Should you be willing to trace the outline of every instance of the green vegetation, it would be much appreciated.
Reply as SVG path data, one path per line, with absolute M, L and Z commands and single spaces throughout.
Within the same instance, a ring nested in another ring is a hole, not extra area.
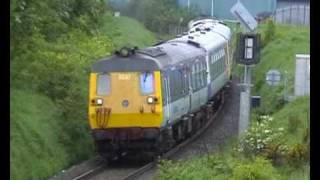
M 11 55 L 10 66 L 10 175 L 11 179 L 45 179 L 74 164 L 89 158 L 94 154 L 94 146 L 87 121 L 88 75 L 93 62 L 110 55 L 119 45 L 131 43 L 134 45 L 143 46 L 153 43 L 156 38 L 139 23 L 129 18 L 123 17 L 115 18 L 110 16 L 108 8 L 103 1 L 88 0 L 78 1 L 69 0 L 65 1 L 55 0 L 33 1 L 15 0 L 11 1 L 10 12 L 11 44 L 10 51 Z
M 45 0 L 39 1 L 11 0 L 10 5 L 10 55 L 10 178 L 15 179 L 45 179 L 61 170 L 90 157 L 94 154 L 94 147 L 87 121 L 88 76 L 91 64 L 98 59 L 111 55 L 112 51 L 125 45 L 144 47 L 155 42 L 155 37 L 144 26 L 160 34 L 160 37 L 166 37 L 170 25 L 184 25 L 197 14 L 188 14 L 186 9 L 178 9 L 173 0 L 142 0 L 130 1 L 126 14 L 134 17 L 142 22 L 143 26 L 135 20 L 125 17 L 112 17 L 110 9 L 104 1 L 88 0 Z M 254 111 L 252 115 L 252 125 L 246 134 L 238 140 L 232 141 L 223 152 L 189 160 L 185 163 L 163 162 L 160 167 L 161 171 L 157 179 L 209 179 L 213 177 L 220 179 L 307 179 L 309 170 L 309 104 L 309 97 L 301 97 L 290 103 L 285 105 L 282 98 L 284 87 L 271 88 L 265 85 L 264 79 L 266 71 L 272 68 L 287 72 L 289 92 L 293 90 L 294 53 L 309 53 L 309 29 L 301 27 L 283 26 L 275 26 L 271 23 L 259 27 L 259 31 L 263 33 L 264 45 L 261 62 L 254 70 L 253 80 L 255 84 L 253 92 L 262 96 L 262 106 Z M 272 117 L 262 117 L 263 114 L 272 114 Z M 250 144 L 247 149 L 242 148 L 245 143 Z M 273 118 L 272 123 L 267 123 L 266 119 Z M 260 133 L 267 133 L 260 137 Z
M 309 28 L 278 25 L 274 26 L 270 23 L 259 26 L 259 31 L 261 32 L 264 45 L 261 62 L 254 69 L 253 75 L 254 89 L 254 93 L 262 96 L 262 107 L 253 110 L 251 118 L 251 123 L 249 128 L 243 135 L 236 139 L 231 139 L 228 144 L 215 154 L 210 154 L 180 162 L 164 161 L 160 164 L 160 171 L 156 179 L 238 179 L 268 179 L 287 180 L 298 179 L 305 180 L 309 179 L 310 165 L 310 133 L 309 108 L 310 97 L 306 96 L 297 98 L 288 104 L 284 103 L 283 97 L 284 85 L 272 89 L 265 84 L 265 73 L 270 69 L 277 69 L 283 72 L 287 70 L 287 79 L 288 91 L 292 96 L 295 64 L 295 59 L 294 55 L 297 53 L 309 53 Z
M 199 179 L 200 180 L 210 179 L 225 180 L 229 179 L 232 180 L 245 180 L 249 179 L 256 180 L 254 179 L 269 180 L 278 180 L 282 177 L 278 171 L 272 166 L 271 162 L 262 157 L 256 157 L 252 159 L 239 158 L 237 154 L 230 155 L 223 153 L 213 155 L 208 155 L 201 157 L 179 162 L 165 161 L 161 162 L 159 166 L 160 171 L 159 172 L 155 179 L 158 180 L 166 179 L 185 180 Z
M 261 114 L 269 114 L 279 110 L 283 107 L 283 96 L 285 92 L 284 83 L 284 78 L 288 79 L 287 80 L 287 85 L 286 89 L 289 95 L 293 94 L 294 81 L 295 65 L 295 54 L 309 54 L 310 48 L 310 32 L 309 28 L 305 27 L 301 27 L 281 25 L 277 25 L 275 28 L 274 39 L 267 44 L 265 46 L 262 50 L 261 61 L 257 66 L 253 68 L 253 73 L 252 80 L 254 83 L 253 94 L 261 95 L 262 102 L 261 107 L 257 110 Z M 275 69 L 281 71 L 283 81 L 282 81 L 280 86 L 276 87 L 269 87 L 265 82 L 265 76 L 268 70 Z M 266 32 L 270 32 L 269 28 L 267 28 L 271 25 L 264 25 L 259 28 L 259 30 L 262 34 L 262 39 L 266 39 Z
M 122 12 L 128 16 L 134 17 L 144 24 L 147 28 L 154 32 L 161 34 L 165 34 L 169 33 L 169 26 L 186 26 L 188 22 L 198 16 L 200 11 L 195 7 L 192 6 L 188 12 L 187 8 L 180 8 L 175 0 L 135 0 L 129 2 L 126 7 L 122 9 Z
M 219 180 L 232 179 L 242 180 L 251 179 L 253 180 L 258 179 L 290 180 L 294 179 L 305 180 L 309 179 L 310 166 L 309 161 L 310 145 L 308 113 L 309 105 L 309 97 L 300 97 L 273 115 L 273 117 L 267 116 L 262 116 L 257 119 L 253 119 L 252 125 L 245 134 L 238 139 L 231 139 L 228 144 L 215 154 L 210 154 L 199 157 L 195 157 L 188 160 L 175 162 L 169 161 L 162 161 L 159 166 L 160 170 L 156 177 L 157 180 L 166 179 L 215 179 Z M 289 131 L 292 124 L 290 124 L 289 118 L 293 116 L 297 118 L 296 132 Z
M 20 90 L 11 90 L 11 95 L 10 100 L 11 104 L 10 109 L 10 119 L 11 123 L 10 142 L 11 147 L 10 158 L 10 163 L 11 179 L 31 179 L 37 179 L 40 177 L 45 177 L 51 174 L 58 169 L 67 165 L 68 154 L 63 146 L 61 146 L 60 137 L 68 133 L 63 133 L 63 119 L 60 118 L 62 113 L 53 102 L 52 100 L 45 96 L 31 92 Z M 84 121 L 80 121 L 81 124 Z
M 110 37 L 116 48 L 117 49 L 118 49 L 124 46 L 131 46 L 129 47 L 137 46 L 140 48 L 145 47 L 152 44 L 156 42 L 154 35 L 150 32 L 146 30 L 146 28 L 137 21 L 131 18 L 123 16 L 124 17 L 114 17 L 109 15 L 105 15 L 104 18 L 104 24 L 102 30 L 108 37 Z

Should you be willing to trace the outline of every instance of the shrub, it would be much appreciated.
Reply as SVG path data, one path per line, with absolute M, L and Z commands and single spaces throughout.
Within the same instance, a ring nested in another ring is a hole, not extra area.
M 283 135 L 283 130 L 285 129 L 281 127 L 277 129 L 276 129 L 270 126 L 273 120 L 273 118 L 269 116 L 260 116 L 260 122 L 257 122 L 251 125 L 249 129 L 240 140 L 238 151 L 243 152 L 248 155 L 252 155 L 250 154 L 256 155 L 262 152 L 267 146 L 268 145 L 272 143 L 275 144 L 281 144 L 281 139 Z
M 229 163 L 227 163 L 225 159 L 224 160 L 222 156 L 212 155 L 208 155 L 206 163 L 206 167 L 207 166 L 214 172 L 212 173 L 217 175 L 220 174 L 231 174 L 232 172 L 232 168 Z
M 246 163 L 240 162 L 234 167 L 232 175 L 229 179 L 232 180 L 258 180 L 256 179 L 263 180 L 277 180 L 281 178 L 281 177 L 276 171 L 272 165 L 269 161 L 261 157 L 256 157 L 253 162 Z
M 299 125 L 300 124 L 299 117 L 292 115 L 290 115 L 288 119 L 289 124 L 288 128 L 288 132 L 293 133 L 295 133 L 296 132 Z
M 267 45 L 267 44 L 273 40 L 274 40 L 275 36 L 275 25 L 273 21 L 274 20 L 269 19 L 267 22 L 267 28 L 265 32 L 265 36 L 263 40 L 263 46 Z
M 289 147 L 288 151 L 286 155 L 286 159 L 289 164 L 294 167 L 299 167 L 304 164 L 305 164 L 305 162 L 309 161 L 309 144 L 305 144 L 297 143 L 290 147 Z

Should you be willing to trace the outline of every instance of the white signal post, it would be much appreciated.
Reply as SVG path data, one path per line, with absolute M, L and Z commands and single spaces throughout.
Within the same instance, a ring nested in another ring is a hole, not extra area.
M 239 85 L 245 88 L 241 91 L 240 97 L 240 101 L 239 122 L 239 135 L 245 131 L 248 128 L 249 124 L 250 117 L 251 95 L 251 74 L 252 66 L 254 65 L 246 65 L 245 63 L 244 68 L 244 74 L 243 83 Z M 242 3 L 238 0 L 236 4 L 232 7 L 230 11 L 245 28 L 247 33 L 248 32 L 254 32 L 254 31 L 257 26 L 257 22 L 244 6 L 243 7 Z M 253 59 L 254 55 L 253 46 L 254 48 L 254 44 L 253 38 L 248 37 L 245 39 L 244 46 L 244 59 L 249 59 L 247 60 Z

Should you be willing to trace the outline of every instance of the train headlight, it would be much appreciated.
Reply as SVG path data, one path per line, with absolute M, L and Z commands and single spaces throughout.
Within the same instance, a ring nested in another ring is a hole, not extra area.
M 147 103 L 149 104 L 153 104 L 157 103 L 157 100 L 159 100 L 155 97 L 150 96 L 148 97 L 147 98 Z
M 103 103 L 103 99 L 99 98 L 97 98 L 96 101 L 96 105 L 102 105 Z
M 154 101 L 153 97 L 147 97 L 147 103 L 149 104 L 153 104 L 154 102 Z

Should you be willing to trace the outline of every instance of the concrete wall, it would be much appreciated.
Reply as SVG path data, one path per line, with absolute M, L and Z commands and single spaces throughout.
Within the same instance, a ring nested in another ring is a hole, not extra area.
M 310 94 L 310 55 L 304 54 L 296 54 L 296 62 L 295 81 L 295 85 L 294 92 L 295 96 L 301 96 Z

